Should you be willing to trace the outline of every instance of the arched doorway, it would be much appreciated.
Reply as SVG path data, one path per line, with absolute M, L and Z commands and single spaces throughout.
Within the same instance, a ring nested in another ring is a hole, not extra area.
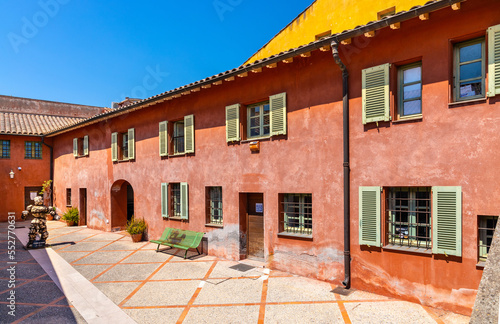
M 131 219 L 134 214 L 134 192 L 132 187 L 128 181 L 122 180 L 118 180 L 112 185 L 111 190 L 111 228 L 116 229 L 118 228 L 123 229 L 126 227 L 127 221 Z

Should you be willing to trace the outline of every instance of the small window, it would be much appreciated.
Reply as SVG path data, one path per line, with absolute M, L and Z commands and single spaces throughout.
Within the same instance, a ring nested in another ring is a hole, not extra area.
M 247 107 L 247 131 L 248 129 L 247 136 L 249 138 L 253 138 L 269 136 L 270 134 L 270 107 L 269 102 L 259 103 L 261 104 L 252 105 Z
M 174 122 L 173 127 L 172 141 L 173 145 L 173 150 L 174 154 L 183 154 L 185 151 L 185 139 L 184 134 L 185 136 L 184 127 L 184 120 L 179 120 L 181 121 Z
M 117 160 L 124 161 L 131 160 L 135 159 L 135 129 L 131 128 L 126 132 L 121 133 L 115 132 L 111 134 L 111 143 L 112 157 L 112 161 L 119 161 Z
M 180 183 L 171 183 L 170 186 L 170 194 L 171 200 L 170 213 L 171 217 L 181 217 L 181 194 Z
M 6 159 L 10 158 L 10 140 L 4 140 L 0 141 L 0 158 Z
M 25 159 L 42 159 L 42 145 L 40 142 L 26 141 L 25 144 Z
M 454 48 L 454 60 L 455 64 L 454 77 L 455 81 L 454 86 L 455 91 L 454 96 L 456 101 L 468 100 L 478 98 L 483 98 L 485 94 L 485 45 L 484 38 L 456 44 Z
M 72 206 L 71 189 L 72 188 L 67 188 L 66 191 L 66 205 L 67 207 L 71 207 Z
M 399 67 L 398 74 L 399 83 L 398 81 L 398 119 L 421 116 L 422 112 L 422 69 L 421 62 L 412 64 Z
M 206 220 L 207 224 L 216 225 L 223 225 L 223 219 L 222 196 L 222 187 L 207 187 L 206 192 Z
M 392 245 L 412 247 L 428 249 L 432 249 L 431 230 L 431 188 L 427 187 L 398 187 L 394 188 L 388 188 L 387 199 L 387 231 L 388 243 Z
M 280 227 L 282 231 L 281 234 L 295 234 L 312 236 L 312 194 L 280 194 L 281 212 L 280 218 L 281 222 Z
M 88 156 L 89 152 L 88 145 L 88 137 L 87 135 L 82 138 L 74 138 L 73 141 L 73 155 L 76 157 Z
M 498 216 L 479 216 L 478 237 L 479 238 L 478 243 L 478 258 L 479 262 L 486 262 L 489 251 L 493 238 L 498 219 Z
M 128 158 L 128 133 L 124 133 L 120 135 L 122 135 L 121 148 L 121 152 L 122 160 L 127 160 Z

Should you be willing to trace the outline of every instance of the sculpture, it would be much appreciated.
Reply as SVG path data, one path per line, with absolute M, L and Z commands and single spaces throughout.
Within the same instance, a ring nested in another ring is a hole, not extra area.
M 23 211 L 22 218 L 25 219 L 30 213 L 34 218 L 31 223 L 28 236 L 29 240 L 25 248 L 34 248 L 41 247 L 45 246 L 46 240 L 49 235 L 47 230 L 46 221 L 46 216 L 49 211 L 48 207 L 44 206 L 42 197 L 39 196 L 34 199 L 35 204 L 27 206 L 27 211 Z M 35 242 L 36 236 L 38 233 L 40 236 L 40 241 Z

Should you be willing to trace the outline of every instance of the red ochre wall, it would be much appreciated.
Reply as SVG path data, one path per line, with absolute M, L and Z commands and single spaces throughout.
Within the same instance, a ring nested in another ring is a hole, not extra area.
M 43 182 L 50 179 L 50 149 L 46 146 L 42 144 L 42 159 L 25 159 L 25 141 L 30 141 L 41 142 L 41 137 L 26 136 L 0 135 L 0 140 L 10 140 L 10 159 L 0 159 L 0 191 L 3 197 L 0 201 L 0 221 L 7 221 L 8 212 L 16 212 L 16 219 L 20 219 L 22 211 L 24 210 L 25 187 L 33 187 L 42 186 Z M 9 174 L 11 170 L 15 173 L 14 178 L 10 178 Z M 46 139 L 46 143 L 52 145 L 52 139 Z M 21 166 L 21 172 L 17 169 Z
M 65 188 L 71 188 L 76 202 L 78 188 L 87 188 L 89 227 L 111 230 L 111 187 L 115 182 L 125 180 L 134 187 L 135 215 L 146 220 L 149 226 L 149 238 L 158 238 L 166 226 L 208 232 L 209 254 L 239 260 L 239 193 L 260 192 L 264 193 L 265 245 L 266 261 L 270 267 L 337 283 L 343 279 L 342 98 L 341 75 L 329 52 L 314 51 L 309 58 L 295 58 L 291 64 L 278 63 L 278 69 L 268 69 L 194 93 L 55 137 L 55 191 L 57 207 L 65 206 Z M 500 114 L 499 97 L 466 105 L 448 106 L 452 65 L 452 40 L 473 38 L 483 34 L 487 27 L 500 23 L 500 8 L 491 1 L 464 2 L 461 10 L 453 11 L 449 8 L 431 14 L 427 22 L 416 19 L 402 23 L 400 30 L 382 29 L 373 39 L 357 38 L 350 47 L 341 46 L 341 55 L 350 73 L 351 212 L 352 286 L 358 288 L 467 314 L 471 311 L 483 270 L 477 267 L 477 215 L 496 215 L 500 213 L 498 162 L 500 154 L 497 149 Z M 453 259 L 441 256 L 397 252 L 380 249 L 361 249 L 358 242 L 358 186 L 462 186 L 462 257 Z M 423 119 L 419 121 L 362 126 L 361 111 L 361 69 L 385 63 L 397 63 L 421 57 L 423 85 Z M 259 154 L 251 154 L 248 143 L 227 144 L 225 140 L 225 106 L 237 103 L 246 104 L 260 101 L 280 92 L 287 92 L 287 111 L 288 135 L 284 138 L 261 141 Z M 313 209 L 313 241 L 278 237 L 278 193 L 312 193 Z M 158 123 L 165 120 L 175 120 L 189 114 L 195 115 L 195 154 L 161 159 L 158 147 Z M 189 182 L 189 222 L 162 220 L 160 206 L 160 186 L 161 182 Z M 136 130 L 136 160 L 129 162 L 111 163 L 111 132 L 123 132 L 132 127 Z M 205 186 L 223 186 L 224 229 L 205 228 Z M 89 135 L 90 157 L 75 159 L 72 154 L 72 138 Z

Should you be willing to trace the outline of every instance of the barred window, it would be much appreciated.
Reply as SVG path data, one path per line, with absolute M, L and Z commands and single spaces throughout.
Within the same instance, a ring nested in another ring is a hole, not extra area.
M 223 219 L 222 196 L 222 187 L 207 187 L 206 192 L 207 198 L 206 202 L 207 216 L 207 224 L 222 225 L 223 223 Z
M 171 196 L 171 217 L 181 217 L 181 196 L 180 183 L 172 183 L 170 184 Z
M 395 187 L 393 188 L 388 188 L 387 197 L 387 229 L 388 243 L 393 245 L 402 246 L 408 246 L 429 249 L 432 247 L 431 231 L 431 187 Z
M 72 206 L 71 189 L 72 188 L 67 188 L 66 191 L 66 206 L 70 206 L 70 207 Z
M 25 144 L 25 159 L 42 159 L 42 144 L 39 142 L 26 141 Z
M 0 142 L 0 158 L 10 158 L 10 140 L 3 140 L 1 141 Z
M 478 255 L 479 262 L 485 262 L 492 242 L 495 229 L 497 224 L 498 216 L 479 216 L 478 237 L 479 238 L 478 243 L 478 251 L 479 257 Z
M 285 234 L 299 234 L 312 235 L 312 194 L 281 194 L 282 213 L 281 215 L 282 229 Z

